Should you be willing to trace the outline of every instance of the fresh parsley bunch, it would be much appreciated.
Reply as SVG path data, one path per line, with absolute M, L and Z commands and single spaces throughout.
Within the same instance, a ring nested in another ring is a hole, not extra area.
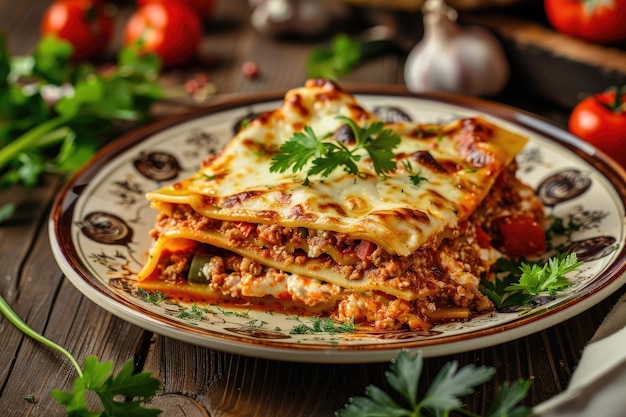
M 493 375 L 493 368 L 467 365 L 459 369 L 457 362 L 448 362 L 442 367 L 425 393 L 420 397 L 418 385 L 423 367 L 423 360 L 421 352 L 413 356 L 404 349 L 391 364 L 386 376 L 387 381 L 404 402 L 400 403 L 376 386 L 368 386 L 364 396 L 352 398 L 347 405 L 335 414 L 339 417 L 448 417 L 453 412 L 466 416 L 479 417 L 463 407 L 462 397 L 472 394 L 476 387 L 490 380 Z M 503 383 L 486 417 L 524 417 L 532 414 L 532 410 L 522 406 L 515 406 L 526 397 L 530 385 L 529 381 L 524 380 L 509 385 Z
M 11 58 L 8 51 L 6 35 L 0 33 L 0 188 L 6 188 L 18 183 L 30 187 L 36 184 L 43 172 L 70 173 L 85 163 L 96 151 L 103 136 L 119 121 L 138 121 L 148 116 L 149 105 L 162 96 L 162 91 L 156 79 L 160 70 L 160 62 L 156 55 L 139 55 L 137 44 L 120 50 L 117 66 L 99 74 L 90 64 L 73 65 L 70 60 L 73 48 L 68 42 L 51 37 L 42 38 L 31 56 Z

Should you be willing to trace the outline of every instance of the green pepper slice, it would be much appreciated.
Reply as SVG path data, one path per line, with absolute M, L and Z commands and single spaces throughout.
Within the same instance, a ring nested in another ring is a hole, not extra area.
M 210 278 L 205 275 L 202 270 L 205 265 L 210 262 L 213 256 L 209 254 L 203 253 L 196 253 L 193 257 L 190 265 L 187 278 L 188 282 L 200 284 L 206 284 L 210 283 Z

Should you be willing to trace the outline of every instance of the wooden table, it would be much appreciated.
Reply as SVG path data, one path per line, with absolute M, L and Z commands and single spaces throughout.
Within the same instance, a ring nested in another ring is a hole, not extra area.
M 388 363 L 338 365 L 293 363 L 245 357 L 196 346 L 148 332 L 112 315 L 83 296 L 64 277 L 54 259 L 49 245 L 48 216 L 54 197 L 62 185 L 62 179 L 48 177 L 32 191 L 16 188 L 0 193 L 0 205 L 13 201 L 19 209 L 11 221 L 0 225 L 0 293 L 29 325 L 73 353 L 81 363 L 85 357 L 94 355 L 103 361 L 114 361 L 116 372 L 126 360 L 133 358 L 140 369 L 151 372 L 162 382 L 162 390 L 152 404 L 167 411 L 165 416 L 330 416 L 344 405 L 351 396 L 361 395 L 370 383 L 387 389 L 384 376 Z M 456 359 L 459 363 L 494 366 L 497 372 L 492 382 L 467 399 L 469 408 L 479 413 L 485 413 L 485 403 L 493 398 L 493 386 L 523 378 L 533 380 L 526 404 L 532 406 L 565 390 L 586 343 L 616 299 L 618 293 L 593 308 L 549 329 L 500 345 L 455 355 L 427 359 L 422 385 L 426 383 L 445 362 Z M 221 96 L 267 90 L 281 90 L 302 85 L 306 77 L 304 62 L 311 49 L 327 41 L 275 40 L 258 35 L 248 24 L 247 1 L 222 0 L 213 21 L 205 27 L 205 52 L 218 59 L 206 67 L 199 66 L 170 73 L 164 81 L 170 82 L 199 70 L 208 71 Z M 0 412 L 6 416 L 63 416 L 65 411 L 50 396 L 51 389 L 71 390 L 76 374 L 72 366 L 64 357 L 23 335 L 4 318 L 0 319 Z M 11 53 L 20 54 L 30 52 L 38 39 L 38 23 L 48 2 L 35 0 L 27 2 L 0 2 L 0 27 L 9 33 Z M 403 84 L 403 55 L 390 53 L 368 62 L 341 80 L 352 83 Z M 523 93 L 523 88 L 512 87 L 494 100 L 539 113 L 563 126 L 568 111 Z M 249 59 L 260 66 L 261 76 L 251 80 L 241 73 L 241 64 Z M 167 104 L 155 107 L 156 117 L 184 110 L 184 106 Z M 131 2 L 120 5 L 119 21 L 124 19 Z

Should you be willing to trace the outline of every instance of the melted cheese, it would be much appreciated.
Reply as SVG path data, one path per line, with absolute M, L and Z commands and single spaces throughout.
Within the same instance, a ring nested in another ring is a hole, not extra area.
M 471 215 L 488 193 L 496 178 L 526 143 L 525 139 L 479 118 L 459 120 L 445 126 L 400 123 L 384 125 L 401 136 L 401 144 L 395 149 L 397 169 L 383 178 L 375 173 L 370 160 L 364 156 L 357 164 L 361 175 L 357 177 L 338 168 L 325 178 L 312 177 L 309 185 L 304 185 L 305 173 L 270 172 L 271 158 L 293 134 L 308 126 L 320 137 L 337 130 L 341 125 L 337 115 L 347 116 L 363 126 L 376 120 L 373 114 L 362 108 L 352 96 L 329 82 L 309 81 L 305 87 L 288 91 L 281 107 L 256 119 L 236 135 L 223 151 L 208 161 L 195 176 L 146 195 L 156 209 L 167 210 L 167 203 L 186 204 L 202 215 L 214 219 L 273 224 L 288 227 L 303 227 L 346 233 L 353 238 L 374 242 L 391 254 L 406 256 L 423 247 L 436 248 L 443 237 Z M 417 174 L 425 179 L 416 186 L 410 178 Z

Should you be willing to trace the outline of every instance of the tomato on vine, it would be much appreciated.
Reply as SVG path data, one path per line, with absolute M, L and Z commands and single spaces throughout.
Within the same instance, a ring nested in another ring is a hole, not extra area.
M 613 88 L 604 92 L 595 94 L 584 99 L 575 106 L 570 115 L 568 125 L 569 131 L 584 140 L 590 143 L 619 163 L 622 167 L 626 168 L 626 95 L 625 97 L 626 87 Z
M 547 17 L 552 26 L 560 32 L 577 38 L 599 43 L 615 43 L 626 40 L 626 0 L 544 0 L 544 6 Z
M 94 58 L 108 46 L 113 34 L 114 20 L 100 0 L 55 0 L 47 9 L 42 18 L 41 25 L 41 36 L 53 36 L 70 42 L 74 49 L 72 57 L 74 61 L 81 61 Z

